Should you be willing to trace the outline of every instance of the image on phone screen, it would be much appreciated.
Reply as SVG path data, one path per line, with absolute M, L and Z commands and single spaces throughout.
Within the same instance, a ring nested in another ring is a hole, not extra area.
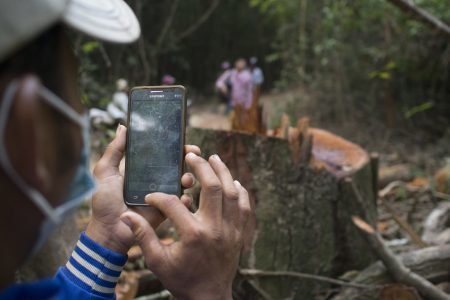
M 145 195 L 154 192 L 161 192 L 169 194 L 180 195 L 181 191 L 180 179 L 182 170 L 182 165 L 184 138 L 184 88 L 169 88 L 139 89 L 131 91 L 129 110 L 129 122 L 126 159 L 125 190 L 124 194 L 126 202 L 131 205 L 140 205 L 144 204 Z

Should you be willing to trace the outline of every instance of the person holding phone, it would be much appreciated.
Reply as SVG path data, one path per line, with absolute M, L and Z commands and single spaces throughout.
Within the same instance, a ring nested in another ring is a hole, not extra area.
M 96 38 L 111 42 L 128 43 L 136 40 L 140 34 L 140 27 L 134 14 L 124 0 L 14 0 L 0 0 L 0 183 L 2 194 L 2 207 L 0 211 L 0 234 L 2 246 L 0 250 L 0 299 L 113 299 L 115 286 L 127 258 L 126 254 L 131 245 L 136 242 L 142 247 L 148 266 L 177 299 L 231 299 L 231 283 L 236 271 L 247 221 L 251 211 L 246 190 L 232 178 L 228 169 L 218 156 L 212 156 L 207 160 L 201 157 L 200 149 L 195 146 L 185 146 L 185 161 L 193 171 L 182 175 L 180 184 L 185 188 L 193 185 L 196 176 L 202 187 L 199 210 L 193 215 L 187 208 L 191 199 L 184 194 L 180 197 L 161 193 L 146 195 L 145 202 L 151 207 L 128 208 L 123 199 L 123 177 L 119 170 L 119 164 L 125 153 L 127 128 L 119 124 L 115 137 L 96 166 L 93 178 L 87 165 L 89 158 L 89 142 L 88 120 L 83 110 L 77 85 L 78 65 L 64 27 L 68 26 Z M 43 244 L 49 235 L 80 202 L 92 193 L 92 217 L 66 264 L 60 268 L 55 277 L 34 283 L 14 284 L 14 275 L 19 266 Z M 167 217 L 172 220 L 180 233 L 180 239 L 172 245 L 161 245 L 153 230 Z

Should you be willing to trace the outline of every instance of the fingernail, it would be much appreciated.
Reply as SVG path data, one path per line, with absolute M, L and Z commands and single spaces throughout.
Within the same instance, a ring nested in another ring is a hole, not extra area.
M 239 181 L 238 180 L 234 180 L 234 183 L 238 186 L 240 187 L 241 185 Z
M 190 152 L 186 154 L 186 158 L 193 158 L 197 156 L 194 154 L 194 153 Z
M 215 154 L 210 157 L 216 160 L 221 161 L 222 161 L 218 155 L 216 154 Z
M 190 174 L 189 176 L 191 177 L 192 181 L 192 185 L 193 187 L 196 183 L 196 179 L 194 175 Z
M 117 128 L 116 130 L 116 134 L 117 136 L 120 132 L 122 128 L 120 123 L 119 123 Z
M 144 202 L 149 202 L 151 200 L 153 193 L 146 195 L 144 199 L 146 201 Z

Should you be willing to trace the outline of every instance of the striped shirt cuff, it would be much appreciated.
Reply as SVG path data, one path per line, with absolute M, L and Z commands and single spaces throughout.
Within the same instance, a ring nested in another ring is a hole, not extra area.
M 112 298 L 114 295 L 114 289 L 119 278 L 122 270 L 127 260 L 127 256 L 117 253 L 98 244 L 92 240 L 83 232 L 70 258 L 62 272 L 80 287 L 91 293 L 107 298 Z

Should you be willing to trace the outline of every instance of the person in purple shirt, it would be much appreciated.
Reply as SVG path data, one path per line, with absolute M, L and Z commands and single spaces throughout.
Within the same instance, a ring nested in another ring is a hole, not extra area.
M 0 214 L 0 299 L 115 299 L 114 289 L 126 261 L 129 248 L 136 242 L 142 249 L 147 265 L 177 299 L 232 299 L 232 282 L 236 272 L 247 224 L 251 210 L 247 192 L 238 181 L 234 180 L 226 166 L 216 154 L 204 160 L 197 146 L 186 146 L 185 162 L 193 172 L 182 175 L 181 184 L 185 187 L 191 187 L 197 178 L 201 185 L 199 210 L 193 215 L 187 207 L 192 200 L 187 194 L 180 197 L 159 193 L 147 195 L 146 201 L 150 206 L 132 210 L 125 205 L 123 199 L 123 177 L 118 167 L 125 153 L 127 127 L 119 124 L 115 137 L 95 167 L 93 177 L 89 169 L 89 122 L 82 106 L 78 83 L 78 64 L 66 32 L 66 26 L 107 42 L 129 43 L 137 40 L 140 35 L 140 26 L 130 7 L 122 0 L 0 0 L 0 183 L 2 194 Z M 60 268 L 54 278 L 26 284 L 15 283 L 15 272 L 47 239 L 52 230 L 86 198 L 92 195 L 92 217 L 66 264 Z M 166 217 L 172 220 L 179 233 L 179 240 L 170 245 L 161 244 L 154 230 Z
M 251 72 L 247 68 L 247 64 L 245 59 L 241 58 L 235 61 L 235 66 L 230 75 L 230 81 L 232 86 L 231 95 L 231 103 L 234 113 L 232 124 L 232 129 L 235 130 L 251 131 L 250 129 L 252 121 L 251 111 L 253 96 L 253 81 Z
M 235 67 L 230 76 L 230 80 L 233 87 L 231 94 L 231 103 L 232 107 L 240 106 L 247 110 L 251 107 L 252 101 L 252 91 L 253 85 L 251 72 L 247 68 L 247 64 L 245 59 L 240 58 L 235 63 Z

